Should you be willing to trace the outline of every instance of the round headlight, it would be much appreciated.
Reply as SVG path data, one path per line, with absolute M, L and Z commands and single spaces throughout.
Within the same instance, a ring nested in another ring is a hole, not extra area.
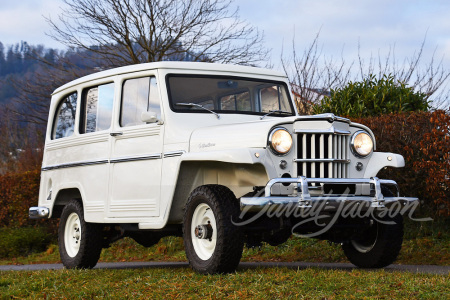
M 368 134 L 364 131 L 359 131 L 355 133 L 354 134 L 351 140 L 351 146 L 353 151 L 355 155 L 359 156 L 364 157 L 370 154 L 373 150 L 373 141 L 370 135 Z
M 277 154 L 281 154 L 281 155 L 285 154 L 289 152 L 291 148 L 293 143 L 291 134 L 285 129 L 283 128 L 275 128 L 271 133 L 269 137 L 269 144 L 273 151 Z

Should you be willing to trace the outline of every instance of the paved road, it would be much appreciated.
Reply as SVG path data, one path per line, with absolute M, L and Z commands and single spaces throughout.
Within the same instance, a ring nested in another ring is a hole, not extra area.
M 356 269 L 352 264 L 346 263 L 319 263 L 297 262 L 241 262 L 239 266 L 239 270 L 242 270 L 258 268 L 267 268 L 284 267 L 292 269 L 320 268 L 325 270 L 332 269 L 345 270 L 349 271 Z M 187 268 L 189 263 L 183 262 L 115 262 L 113 263 L 98 263 L 95 269 L 131 269 L 154 268 Z M 397 271 L 417 273 L 422 273 L 446 275 L 450 275 L 450 266 L 418 265 L 392 265 L 383 269 L 387 271 Z M 0 271 L 9 271 L 13 270 L 17 271 L 32 270 L 55 270 L 64 268 L 62 264 L 36 264 L 32 265 L 0 265 Z

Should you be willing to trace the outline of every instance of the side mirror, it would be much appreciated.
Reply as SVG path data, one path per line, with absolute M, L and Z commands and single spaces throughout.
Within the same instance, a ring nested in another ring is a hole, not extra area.
M 157 115 L 157 113 L 155 112 L 149 111 L 145 111 L 141 113 L 141 121 L 147 123 L 154 123 L 158 122 Z

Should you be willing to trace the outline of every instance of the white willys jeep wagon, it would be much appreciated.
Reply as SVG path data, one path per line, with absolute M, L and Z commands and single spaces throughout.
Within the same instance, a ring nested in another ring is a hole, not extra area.
M 405 207 L 419 200 L 412 198 L 400 197 L 394 181 L 378 179 L 376 175 L 383 167 L 404 167 L 403 157 L 397 154 L 375 152 L 375 137 L 368 127 L 331 114 L 303 116 L 297 114 L 286 76 L 276 71 L 250 67 L 188 62 L 160 62 L 130 66 L 104 71 L 75 80 L 57 89 L 52 95 L 42 168 L 38 207 L 30 207 L 30 218 L 60 218 L 59 241 L 61 259 L 66 268 L 89 268 L 96 265 L 102 249 L 118 239 L 128 236 L 145 246 L 152 246 L 162 237 L 172 235 L 183 236 L 188 260 L 194 270 L 204 273 L 221 273 L 234 271 L 239 263 L 244 245 L 253 246 L 266 242 L 274 246 L 285 242 L 293 232 L 341 243 L 345 253 L 351 262 L 360 267 L 382 267 L 392 263 L 400 251 L 403 235 L 402 215 L 387 214 L 385 210 L 392 206 Z

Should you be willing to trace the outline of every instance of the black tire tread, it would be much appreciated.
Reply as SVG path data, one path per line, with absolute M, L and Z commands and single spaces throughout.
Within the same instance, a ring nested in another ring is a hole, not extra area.
M 403 239 L 403 224 L 401 216 L 393 219 L 396 224 L 390 225 L 378 223 L 379 229 L 379 235 L 377 243 L 372 250 L 366 253 L 361 253 L 357 250 L 354 247 L 351 243 L 344 243 L 342 246 L 345 254 L 351 263 L 362 268 L 380 268 L 385 267 L 393 263 L 397 258 L 401 250 Z
M 241 259 L 244 243 L 243 235 L 240 229 L 232 223 L 232 218 L 236 218 L 240 212 L 238 202 L 233 192 L 224 186 L 216 185 L 204 185 L 195 189 L 191 194 L 186 204 L 186 208 L 184 214 L 183 230 L 184 242 L 187 256 L 190 264 L 193 269 L 200 273 L 206 274 L 225 273 L 230 273 L 235 271 Z M 206 261 L 201 260 L 196 254 L 191 242 L 190 233 L 190 222 L 191 214 L 195 210 L 196 202 L 200 199 L 209 199 L 208 204 L 214 212 L 217 224 L 222 224 L 222 226 L 218 226 L 217 241 L 215 251 L 212 257 Z
M 64 208 L 61 217 L 60 224 L 58 230 L 58 240 L 60 255 L 63 264 L 67 269 L 80 268 L 93 268 L 97 263 L 100 257 L 103 244 L 103 228 L 101 224 L 98 224 L 85 222 L 83 206 L 80 201 L 73 199 Z M 66 252 L 64 242 L 64 236 L 65 226 L 67 218 L 72 212 L 76 212 L 80 218 L 81 230 L 81 235 L 80 248 L 78 254 L 72 258 Z
M 380 268 L 385 267 L 393 263 L 397 258 L 401 250 L 403 239 L 403 216 L 399 214 L 392 218 L 384 217 L 381 221 L 392 221 L 396 223 L 391 225 L 388 224 L 378 223 L 379 239 L 373 249 L 366 253 L 361 253 L 357 250 L 354 247 L 350 242 L 342 245 L 345 254 L 351 263 L 362 268 Z M 383 195 L 388 196 L 393 196 L 392 192 L 387 187 L 383 186 L 381 187 Z

